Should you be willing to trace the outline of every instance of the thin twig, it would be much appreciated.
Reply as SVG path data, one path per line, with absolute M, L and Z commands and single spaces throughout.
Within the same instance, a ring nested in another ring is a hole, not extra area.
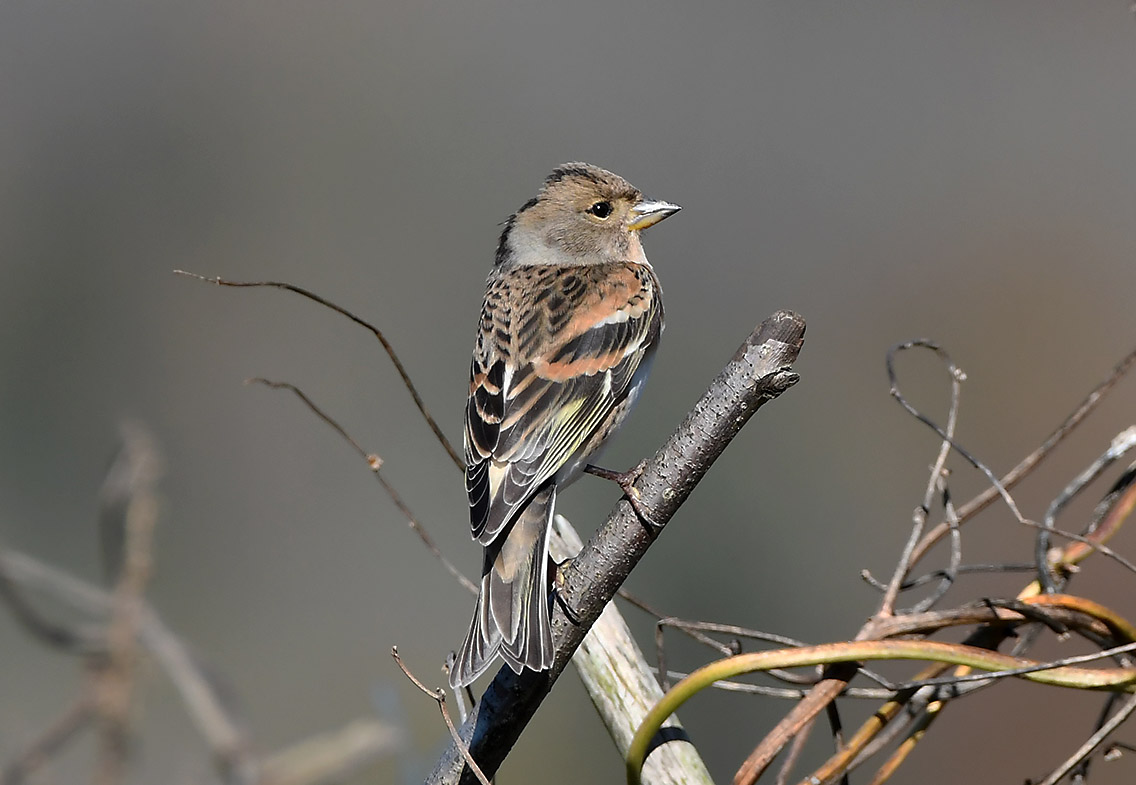
M 953 585 L 959 573 L 962 556 L 961 535 L 957 513 L 954 507 L 946 480 L 946 471 L 938 480 L 938 490 L 941 495 L 945 514 L 950 525 L 950 555 L 947 568 L 941 572 L 939 586 L 925 598 L 911 607 L 908 612 L 919 613 L 927 610 L 934 606 L 949 590 Z
M 37 769 L 61 751 L 68 742 L 94 718 L 94 708 L 88 692 L 84 691 L 70 706 L 0 772 L 0 785 L 19 785 Z
M 1105 542 L 1112 537 L 1127 518 L 1136 508 L 1136 462 L 1129 465 L 1094 509 L 1091 519 L 1084 533 L 1091 538 L 1093 542 Z M 1075 564 L 1082 560 L 1095 549 L 1091 546 L 1079 547 L 1070 545 L 1063 549 L 1063 561 L 1066 565 Z
M 1087 759 L 1107 738 L 1114 731 L 1136 711 L 1136 695 L 1128 695 L 1120 708 L 1067 759 L 1057 767 L 1042 781 L 1037 785 L 1055 785 L 1075 767 Z
M 788 700 L 799 700 L 808 694 L 808 690 L 782 687 L 773 687 L 728 680 L 721 680 L 713 683 L 712 688 L 726 692 L 733 692 L 743 694 L 749 694 Z M 849 687 L 842 693 L 841 697 L 872 700 L 887 700 L 892 698 L 896 692 L 892 689 L 874 688 L 863 688 Z M 668 679 L 680 680 L 690 675 L 690 672 L 670 670 L 667 674 Z
M 802 641 L 782 635 L 730 624 L 692 620 L 686 620 L 674 617 L 665 617 L 658 620 L 657 625 L 693 632 L 713 632 L 743 638 L 749 638 L 788 647 L 797 647 L 807 645 Z M 738 653 L 732 646 L 726 645 L 709 638 L 710 646 L 726 656 Z
M 662 622 L 671 620 L 675 618 L 656 609 L 644 600 L 622 588 L 617 592 L 617 596 L 656 619 L 656 630 L 655 635 L 657 662 L 656 673 L 660 674 L 660 683 L 665 691 L 668 687 L 668 678 L 669 671 L 665 669 L 665 659 Z M 689 625 L 685 622 L 681 625 L 675 625 L 674 628 L 696 641 L 727 656 L 735 652 L 732 647 L 722 643 L 696 629 L 698 624 Z
M 403 662 L 398 653 L 397 646 L 393 646 L 391 652 L 394 659 L 402 671 L 413 684 L 426 695 L 435 700 L 455 745 L 457 745 L 466 763 L 482 785 L 490 785 L 489 781 L 472 756 L 453 723 L 446 708 L 446 698 L 444 689 L 431 690 L 412 673 Z
M 458 717 L 459 723 L 464 723 L 469 711 L 469 706 L 476 703 L 471 688 L 471 684 L 464 687 L 453 690 L 458 711 Z M 443 668 L 443 673 L 447 678 L 447 682 L 450 673 L 455 664 L 456 658 L 456 652 L 452 650 L 447 654 Z
M 1136 573 L 1136 564 L 1099 541 L 1093 536 L 1080 535 L 1053 527 L 1047 527 L 1040 523 L 1030 520 L 1024 519 L 1018 522 L 1029 527 L 1041 530 L 1043 529 L 1048 532 L 1084 545 L 1090 546 L 1092 551 L 1098 552 L 1105 557 L 1113 560 L 1130 572 Z
M 1046 593 L 1055 593 L 1058 589 L 1048 562 L 1048 555 L 1050 539 L 1049 534 L 1054 528 L 1056 518 L 1059 512 L 1093 481 L 1136 445 L 1136 426 L 1127 429 L 1114 437 L 1107 450 L 1073 479 L 1051 503 L 1045 514 L 1042 527 L 1038 532 L 1036 538 L 1035 556 L 1040 584 Z
M 960 575 L 1001 573 L 1032 572 L 1036 569 L 1036 563 L 1030 562 L 985 563 L 960 565 L 954 571 L 955 578 Z M 938 569 L 907 581 L 901 586 L 901 591 L 906 591 L 923 586 L 934 581 L 940 581 L 950 576 L 950 572 L 945 569 Z M 867 569 L 862 569 L 858 576 L 868 585 L 881 593 L 886 590 L 887 584 L 877 578 Z
M 1093 729 L 1094 734 L 1098 733 L 1103 728 L 1120 705 L 1125 696 L 1118 693 L 1111 693 L 1106 698 Z M 1081 783 L 1087 778 L 1091 762 L 1091 755 L 1086 755 L 1070 770 L 1070 782 Z M 1119 659 L 1132 660 L 1126 654 Z
M 940 687 L 952 687 L 963 683 L 1007 678 L 1057 669 L 1062 667 L 1097 661 L 1125 653 L 1136 651 L 1136 641 L 1101 651 L 1083 655 L 1072 656 L 1016 668 L 1011 668 L 983 673 L 922 680 L 902 683 L 895 685 L 897 690 L 919 688 L 931 686 Z
M 901 736 L 910 737 L 914 729 L 938 701 L 934 700 L 938 693 L 932 688 L 905 693 L 912 697 L 903 706 L 902 717 L 898 712 L 894 719 L 885 727 L 850 760 L 843 775 L 847 776 L 883 750 L 889 747 Z
M 174 270 L 173 273 L 206 282 L 228 287 L 245 288 L 277 288 L 294 293 L 313 301 L 338 313 L 368 330 L 377 338 L 390 359 L 418 409 L 440 443 L 456 466 L 464 470 L 464 463 L 429 412 L 393 347 L 378 328 L 344 308 L 310 291 L 286 282 L 266 281 L 253 282 L 224 280 L 218 277 L 209 277 L 182 270 Z
M 686 632 L 696 640 L 700 640 L 723 656 L 730 656 L 742 652 L 739 638 L 750 638 L 774 643 L 783 646 L 804 646 L 804 643 L 785 636 L 750 629 L 734 625 L 685 620 L 672 617 L 660 618 L 656 623 L 656 635 L 657 667 L 659 673 L 664 673 L 665 661 L 663 631 L 668 627 Z M 778 670 L 769 672 L 771 676 L 789 683 L 800 684 L 812 684 L 816 680 L 807 676 Z M 732 645 L 722 643 L 706 635 L 702 632 L 713 632 L 735 636 Z M 664 679 L 663 688 L 668 689 L 668 682 Z
M 775 785 L 786 785 L 793 770 L 801 756 L 815 723 L 815 720 L 808 724 L 793 740 L 779 770 L 775 781 Z
M 735 640 L 742 638 L 749 638 L 776 644 L 783 647 L 802 647 L 810 644 L 790 637 L 735 625 L 701 621 L 684 620 L 672 617 L 660 619 L 657 623 L 656 641 L 659 646 L 659 633 L 663 627 L 670 627 L 690 633 L 713 632 L 735 636 Z M 811 685 L 817 683 L 818 677 L 793 673 L 777 669 L 772 669 L 766 672 L 770 676 L 789 683 L 805 685 Z M 709 641 L 709 646 L 725 656 L 731 656 L 742 653 L 742 648 L 723 644 L 707 636 L 700 636 Z M 866 668 L 862 668 L 861 672 L 865 677 L 882 684 L 887 683 L 884 679 Z
M 430 552 L 460 584 L 474 595 L 478 592 L 477 586 L 448 560 L 393 486 L 380 471 L 384 461 L 376 454 L 368 452 L 335 420 L 314 403 L 300 388 L 293 384 L 257 377 L 246 380 L 246 384 L 260 384 L 273 389 L 281 389 L 290 391 L 300 399 L 306 407 L 347 441 L 365 461 L 389 497 Z
M 897 771 L 899 766 L 904 762 L 925 735 L 927 730 L 937 717 L 944 706 L 944 702 L 935 700 L 929 703 L 919 716 L 915 717 L 906 729 L 906 738 L 879 768 L 875 776 L 869 781 L 869 785 L 881 785 L 889 779 Z M 854 767 L 850 766 L 849 771 Z

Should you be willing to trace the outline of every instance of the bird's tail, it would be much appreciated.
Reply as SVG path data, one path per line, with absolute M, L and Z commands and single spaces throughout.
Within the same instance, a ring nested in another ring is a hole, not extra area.
M 450 684 L 455 689 L 469 684 L 489 668 L 499 653 L 516 674 L 525 668 L 540 672 L 552 666 L 554 655 L 549 614 L 548 581 L 548 541 L 556 493 L 555 481 L 551 477 L 544 487 L 534 495 L 509 526 L 485 550 L 485 559 L 477 606 L 470 629 L 450 673 Z

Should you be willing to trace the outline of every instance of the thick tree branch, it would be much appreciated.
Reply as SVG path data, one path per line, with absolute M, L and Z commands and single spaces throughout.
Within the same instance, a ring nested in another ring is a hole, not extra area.
M 563 599 L 573 608 L 578 624 L 568 620 L 558 603 L 552 621 L 557 654 L 550 671 L 515 673 L 503 666 L 459 732 L 483 770 L 492 777 L 596 619 L 659 533 L 648 530 L 625 499 L 619 503 L 606 522 L 563 573 Z M 800 379 L 791 369 L 802 347 L 805 327 L 803 319 L 792 312 L 780 311 L 769 317 L 750 335 L 675 432 L 648 463 L 636 486 L 641 495 L 640 503 L 660 525 L 671 518 L 724 449 L 761 405 L 779 395 Z M 474 782 L 468 773 L 463 777 L 464 761 L 456 745 L 450 743 L 426 783 Z

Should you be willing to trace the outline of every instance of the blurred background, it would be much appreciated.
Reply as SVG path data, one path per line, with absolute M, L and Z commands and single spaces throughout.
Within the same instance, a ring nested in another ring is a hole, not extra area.
M 738 3 L 714 8 L 679 2 L 613 4 L 590 1 L 539 8 L 517 3 L 251 2 L 0 3 L 0 536 L 6 544 L 98 582 L 97 496 L 125 417 L 148 423 L 166 456 L 151 603 L 233 685 L 258 748 L 269 751 L 367 714 L 403 729 L 403 749 L 357 782 L 419 782 L 448 739 L 435 707 L 391 663 L 392 644 L 425 682 L 441 686 L 443 656 L 461 643 L 474 602 L 425 550 L 359 458 L 290 395 L 241 384 L 257 374 L 296 383 L 386 462 L 383 470 L 452 560 L 473 575 L 481 554 L 469 540 L 463 485 L 371 336 L 335 314 L 281 291 L 221 289 L 171 274 L 176 267 L 236 279 L 282 279 L 316 291 L 382 327 L 450 438 L 458 442 L 473 330 L 501 221 L 534 194 L 546 172 L 569 159 L 602 164 L 685 211 L 646 234 L 646 247 L 666 290 L 668 327 L 644 401 L 603 461 L 619 469 L 654 451 L 756 323 L 777 308 L 797 309 L 809 323 L 798 385 L 748 425 L 637 569 L 628 587 L 673 615 L 745 624 L 819 643 L 852 636 L 879 600 L 857 573 L 890 575 L 938 445 L 889 398 L 883 358 L 891 343 L 921 336 L 941 341 L 967 373 L 958 439 L 1000 473 L 1033 449 L 1136 342 L 1136 23 L 1127 2 Z M 1018 782 L 1044 775 L 1090 734 L 1102 698 L 1015 686 L 952 705 L 896 782 Z M 498 782 L 619 782 L 623 767 L 573 673 L 566 673 L 502 769 Z M 0 762 L 11 758 L 56 715 L 84 682 L 74 660 L 32 642 L 4 612 L 0 623 Z M 133 782 L 212 782 L 211 762 L 163 674 L 144 670 Z M 717 779 L 725 780 L 788 706 L 769 699 L 717 694 L 696 699 L 681 715 Z M 1026 516 L 1040 518 L 1053 495 L 1132 421 L 1136 384 L 1130 379 L 1016 494 Z M 995 508 L 965 538 L 968 560 L 1028 560 L 1033 536 Z M 562 496 L 560 508 L 586 536 L 620 496 L 614 485 L 586 477 Z M 1072 588 L 1136 616 L 1133 575 L 1099 559 Z M 902 356 L 898 371 L 915 403 L 943 417 L 947 375 L 928 357 Z M 85 740 L 58 759 L 42 782 L 87 780 L 93 744 Z M 968 578 L 955 597 L 1013 596 L 1027 577 Z M 1094 767 L 1095 782 L 1132 782 L 1132 756 Z M 956 500 L 983 489 L 977 473 L 954 460 Z M 1106 486 L 1102 482 L 1061 521 L 1076 530 Z M 678 645 L 672 664 L 691 669 L 708 655 Z M 981 759 L 981 773 L 960 764 L 960 750 Z M 646 644 L 651 622 L 627 611 Z M 1113 546 L 1132 554 L 1131 531 Z

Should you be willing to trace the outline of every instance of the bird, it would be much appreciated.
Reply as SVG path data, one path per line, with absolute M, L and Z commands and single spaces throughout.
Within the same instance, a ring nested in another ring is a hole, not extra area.
M 558 491 L 576 479 L 625 419 L 641 395 L 664 325 L 662 289 L 642 246 L 640 232 L 681 210 L 676 204 L 649 199 L 621 176 L 588 163 L 566 163 L 551 171 L 537 194 L 505 221 L 487 283 L 472 358 L 464 427 L 465 477 L 473 539 L 485 548 L 478 600 L 468 634 L 451 667 L 449 681 L 454 690 L 469 685 L 500 657 L 515 672 L 548 670 L 554 659 L 550 620 L 549 535 Z

